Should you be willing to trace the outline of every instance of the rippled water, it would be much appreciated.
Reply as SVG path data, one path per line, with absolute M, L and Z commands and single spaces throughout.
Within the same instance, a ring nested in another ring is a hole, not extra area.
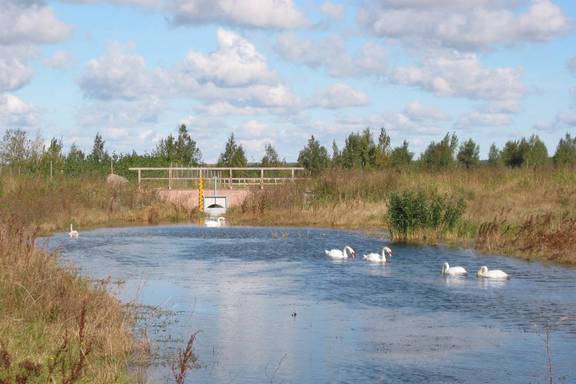
M 127 281 L 118 291 L 122 298 L 174 311 L 174 319 L 151 333 L 159 349 L 167 350 L 181 347 L 192 332 L 200 330 L 195 349 L 202 367 L 190 373 L 189 383 L 546 383 L 546 354 L 544 324 L 554 324 L 550 344 L 555 381 L 576 384 L 576 322 L 572 320 L 559 321 L 562 317 L 576 315 L 576 270 L 480 254 L 472 251 L 434 247 L 392 245 L 394 256 L 387 265 L 369 265 L 362 261 L 361 255 L 370 251 L 380 251 L 385 242 L 358 233 L 318 229 L 232 227 L 228 228 L 207 228 L 192 226 L 162 226 L 156 227 L 101 229 L 82 233 L 79 240 L 69 240 L 65 234 L 52 236 L 49 246 L 61 248 L 65 260 L 74 263 L 85 273 L 96 278 L 110 277 Z M 324 256 L 324 248 L 342 248 L 346 243 L 354 247 L 361 260 L 335 262 Z M 505 270 L 513 276 L 508 282 L 494 282 L 476 279 L 475 273 L 481 265 Z M 471 275 L 463 279 L 445 279 L 440 274 L 443 261 L 468 268 Z M 148 372 L 156 382 L 169 381 L 171 374 L 167 364 L 156 364 Z

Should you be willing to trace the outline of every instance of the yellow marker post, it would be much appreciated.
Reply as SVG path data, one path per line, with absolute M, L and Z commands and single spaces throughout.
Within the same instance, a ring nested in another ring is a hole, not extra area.
M 199 185 L 198 195 L 199 201 L 198 205 L 199 209 L 199 212 L 203 213 L 204 211 L 204 180 L 202 176 L 200 176 Z

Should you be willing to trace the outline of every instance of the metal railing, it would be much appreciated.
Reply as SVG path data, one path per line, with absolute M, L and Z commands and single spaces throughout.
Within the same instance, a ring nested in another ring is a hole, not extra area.
M 178 188 L 183 185 L 190 187 L 189 183 L 196 184 L 202 177 L 207 183 L 214 179 L 223 187 L 231 188 L 236 187 L 261 186 L 260 188 L 270 185 L 276 185 L 297 180 L 304 178 L 305 169 L 300 167 L 170 167 L 166 168 L 154 167 L 136 167 L 128 169 L 137 173 L 139 186 L 146 181 L 155 181 L 161 184 L 168 183 L 168 189 Z

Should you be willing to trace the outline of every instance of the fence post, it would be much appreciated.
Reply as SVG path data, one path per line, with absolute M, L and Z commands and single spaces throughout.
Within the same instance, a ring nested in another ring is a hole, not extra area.
M 141 188 L 141 170 L 140 168 L 136 171 L 138 171 L 138 187 L 140 191 Z
M 168 174 L 168 185 L 170 191 L 172 187 L 172 168 L 170 167 L 168 171 L 169 171 Z
M 291 169 L 291 181 L 294 182 L 295 174 L 295 170 L 293 169 Z
M 230 168 L 229 171 L 229 189 L 232 189 L 232 168 Z
M 261 171 L 260 178 L 260 189 L 263 189 L 264 187 L 264 168 L 261 168 L 260 171 Z

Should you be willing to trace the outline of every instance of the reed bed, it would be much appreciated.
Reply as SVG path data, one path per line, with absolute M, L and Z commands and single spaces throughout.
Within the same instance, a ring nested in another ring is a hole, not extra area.
M 572 168 L 520 168 L 514 169 L 483 166 L 469 170 L 457 168 L 435 171 L 412 168 L 401 170 L 390 169 L 369 171 L 343 170 L 332 170 L 320 176 L 303 182 L 256 192 L 241 205 L 230 213 L 230 218 L 237 223 L 268 225 L 296 225 L 327 226 L 341 228 L 390 231 L 396 240 L 464 245 L 495 253 L 500 253 L 530 259 L 546 260 L 576 265 L 576 171 Z M 465 207 L 457 222 L 439 232 L 422 223 L 418 223 L 408 236 L 391 228 L 389 206 L 391 196 L 404 193 L 447 197 L 446 204 L 462 201 Z

